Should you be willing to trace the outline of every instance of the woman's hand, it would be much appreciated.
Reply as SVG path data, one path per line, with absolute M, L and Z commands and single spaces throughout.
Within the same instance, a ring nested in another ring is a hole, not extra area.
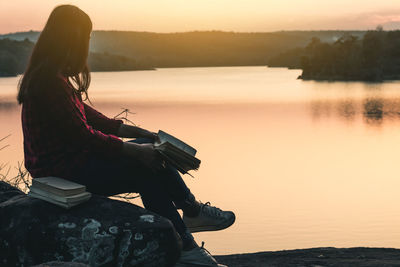
M 157 170 L 162 169 L 165 164 L 159 153 L 155 149 L 153 144 L 141 144 L 142 153 L 140 154 L 142 155 L 139 160 L 145 165 L 150 168 L 153 169 Z
M 158 134 L 154 132 L 148 131 L 146 129 L 146 134 L 145 132 L 143 137 L 148 138 L 154 141 L 152 142 L 154 143 L 159 141 L 159 139 Z
M 147 167 L 155 171 L 163 169 L 165 167 L 165 163 L 160 154 L 155 149 L 153 144 L 139 144 L 127 142 L 124 142 L 123 151 L 124 154 L 137 160 Z

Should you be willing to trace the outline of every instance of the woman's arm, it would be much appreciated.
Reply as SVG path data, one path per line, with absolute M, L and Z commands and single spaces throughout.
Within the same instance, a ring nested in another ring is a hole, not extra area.
M 90 125 L 95 129 L 100 131 L 106 134 L 110 134 L 117 135 L 117 132 L 120 126 L 123 122 L 122 120 L 115 119 L 109 118 L 90 106 L 85 103 L 83 103 L 85 111 L 86 118 L 89 125 Z
M 157 134 L 141 128 L 140 127 L 123 124 L 123 120 L 112 119 L 107 117 L 95 109 L 84 103 L 85 111 L 88 123 L 96 129 L 102 131 L 103 133 L 116 135 L 120 137 L 127 138 L 137 138 L 141 137 L 148 138 L 154 141 L 157 139 Z
M 123 155 L 141 162 L 146 166 L 153 168 L 157 168 L 160 164 L 159 155 L 152 144 L 140 144 L 124 142 L 120 139 L 113 135 L 108 135 L 97 130 L 90 126 L 82 115 L 79 109 L 75 104 L 71 89 L 62 82 L 57 82 L 51 89 L 43 92 L 37 104 L 42 108 L 37 112 L 41 112 L 44 121 L 51 126 L 47 131 L 52 131 L 57 138 L 57 142 L 63 142 L 69 144 L 72 150 L 79 147 L 84 150 L 88 150 L 97 153 L 111 157 Z
M 121 124 L 118 129 L 117 134 L 117 136 L 127 138 L 136 138 L 141 137 L 148 138 L 154 141 L 158 138 L 156 133 L 152 132 L 142 128 L 135 126 L 128 125 L 124 124 Z
M 120 156 L 123 148 L 123 141 L 115 136 L 109 135 L 95 129 L 87 123 L 77 105 L 77 101 L 71 88 L 62 80 L 57 79 L 52 86 L 41 92 L 40 98 L 37 97 L 31 100 L 39 107 L 38 111 L 43 120 L 47 125 L 51 125 L 48 130 L 53 136 L 57 136 L 58 142 L 63 142 L 67 144 L 71 147 L 71 151 L 78 148 L 109 156 Z

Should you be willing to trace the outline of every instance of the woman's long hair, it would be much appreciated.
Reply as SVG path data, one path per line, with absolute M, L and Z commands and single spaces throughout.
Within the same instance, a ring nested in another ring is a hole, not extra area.
M 88 15 L 76 6 L 70 5 L 59 5 L 51 13 L 44 28 L 39 37 L 34 47 L 28 64 L 25 72 L 18 85 L 19 89 L 17 99 L 20 104 L 32 95 L 40 95 L 40 90 L 58 75 L 61 75 L 67 78 L 68 83 L 80 93 L 88 97 L 87 91 L 90 83 L 90 72 L 87 64 L 90 36 L 92 29 L 92 23 Z M 69 78 L 74 82 L 72 84 Z

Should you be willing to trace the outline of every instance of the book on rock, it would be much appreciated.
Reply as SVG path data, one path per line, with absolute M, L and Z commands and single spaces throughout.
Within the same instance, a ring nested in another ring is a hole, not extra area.
M 198 170 L 201 162 L 198 158 L 195 157 L 197 150 L 182 141 L 171 135 L 159 129 L 158 135 L 159 141 L 154 144 L 156 150 L 160 153 L 164 160 L 170 164 L 183 174 L 189 174 L 188 171 L 193 170 Z
M 41 178 L 36 178 L 32 179 L 32 184 L 29 191 L 28 195 L 32 197 L 40 199 L 68 209 L 90 199 L 91 193 L 86 191 L 86 186 L 64 179 L 57 177 L 43 177 Z

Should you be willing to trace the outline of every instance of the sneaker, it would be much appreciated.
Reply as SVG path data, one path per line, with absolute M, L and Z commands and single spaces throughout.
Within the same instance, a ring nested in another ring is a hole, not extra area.
M 181 254 L 180 258 L 174 267 L 229 267 L 218 263 L 204 247 L 204 242 L 202 242 L 202 246 L 201 247 L 197 247 L 191 250 L 187 251 L 182 251 Z
M 206 203 L 201 205 L 201 207 L 199 215 L 195 217 L 190 217 L 183 215 L 183 220 L 189 231 L 192 233 L 204 231 L 214 231 L 221 230 L 227 228 L 232 225 L 235 221 L 235 214 L 231 211 L 222 211 L 221 209 L 211 206 L 209 201 Z

